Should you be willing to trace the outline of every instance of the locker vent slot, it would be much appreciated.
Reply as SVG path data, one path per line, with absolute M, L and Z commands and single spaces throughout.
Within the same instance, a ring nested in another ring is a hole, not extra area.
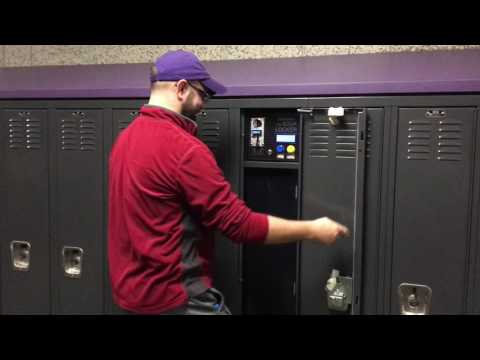
M 329 140 L 331 128 L 326 118 L 320 117 L 322 118 L 316 117 L 313 121 L 311 125 L 309 136 L 310 143 L 309 154 L 311 158 L 324 158 L 329 156 Z
M 373 131 L 372 126 L 372 121 L 369 119 L 367 119 L 367 123 L 366 140 L 366 158 L 370 158 L 371 157 L 372 141 L 372 135 Z
M 95 121 L 87 118 L 80 118 L 80 151 L 92 151 L 96 150 L 96 125 Z
M 200 137 L 205 144 L 216 154 L 220 145 L 220 121 L 216 120 L 205 120 L 201 122 L 200 133 Z
M 60 139 L 61 143 L 61 150 L 79 150 L 79 132 L 77 119 L 71 118 L 69 119 L 61 119 Z
M 437 135 L 437 160 L 444 161 L 461 161 L 463 156 L 463 124 L 461 121 L 453 120 L 438 120 Z
M 132 111 L 128 114 L 128 118 L 126 119 L 119 120 L 117 124 L 119 126 L 117 127 L 118 133 L 119 133 L 128 127 L 135 118 L 139 115 L 138 111 Z
M 8 119 L 9 144 L 9 148 L 12 149 L 37 150 L 41 148 L 41 139 L 42 125 L 40 120 L 32 116 L 30 112 L 24 111 L 17 113 Z
M 357 122 L 356 121 L 343 123 L 340 128 L 336 128 L 336 148 L 335 152 L 336 154 L 336 158 L 356 158 L 357 126 Z
M 74 112 L 70 118 L 61 119 L 60 126 L 60 133 L 61 149 L 67 151 L 96 151 L 96 125 L 95 121 L 85 117 L 85 114 L 81 112 Z
M 428 160 L 432 159 L 432 149 L 431 145 L 432 137 L 433 126 L 430 120 L 411 120 L 408 124 L 408 137 L 407 160 Z

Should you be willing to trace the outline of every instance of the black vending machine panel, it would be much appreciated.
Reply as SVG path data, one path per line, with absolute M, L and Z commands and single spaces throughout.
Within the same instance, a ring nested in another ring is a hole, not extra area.
M 250 111 L 246 113 L 246 147 L 246 159 L 252 161 L 267 161 L 294 162 L 299 160 L 299 122 L 296 110 L 290 110 L 274 111 L 262 110 L 260 111 Z

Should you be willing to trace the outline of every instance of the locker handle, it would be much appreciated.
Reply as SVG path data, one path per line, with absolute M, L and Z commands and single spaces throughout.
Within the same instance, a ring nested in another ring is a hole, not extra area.
M 325 291 L 327 292 L 327 305 L 330 310 L 341 312 L 348 312 L 352 304 L 352 277 L 340 276 L 340 271 L 333 269 L 325 287 Z
M 82 268 L 83 256 L 84 252 L 82 248 L 76 247 L 64 246 L 62 250 L 63 264 L 64 276 L 70 278 L 77 278 L 75 279 L 81 278 L 82 272 Z
M 29 271 L 30 267 L 30 263 L 31 245 L 29 242 L 23 241 L 12 241 L 10 245 L 12 265 L 14 271 Z
M 432 289 L 426 285 L 406 283 L 401 283 L 398 287 L 398 292 L 400 307 L 400 313 L 403 315 L 428 315 L 430 312 L 432 293 Z

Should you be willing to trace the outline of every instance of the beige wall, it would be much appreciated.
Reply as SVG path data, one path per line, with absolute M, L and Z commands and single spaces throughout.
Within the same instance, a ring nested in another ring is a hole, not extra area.
M 195 52 L 202 60 L 219 60 L 265 58 L 294 57 L 340 54 L 380 53 L 391 52 L 418 51 L 447 50 L 459 50 L 471 48 L 480 48 L 480 45 L 0 45 L 1 49 L 0 56 L 0 66 L 9 67 L 28 66 L 89 64 L 126 63 L 140 63 L 151 62 L 158 56 L 168 50 L 181 48 Z

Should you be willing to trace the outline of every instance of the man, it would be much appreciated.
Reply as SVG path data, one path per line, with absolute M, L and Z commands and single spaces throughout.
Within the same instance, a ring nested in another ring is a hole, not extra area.
M 171 51 L 156 60 L 151 73 L 151 94 L 149 103 L 141 108 L 139 116 L 119 136 L 111 153 L 109 167 L 109 230 L 108 249 L 110 273 L 114 301 L 123 309 L 130 313 L 147 314 L 229 314 L 221 293 L 212 287 L 211 266 L 213 247 L 213 231 L 217 229 L 233 241 L 240 243 L 280 244 L 303 240 L 317 241 L 322 244 L 333 244 L 338 237 L 348 235 L 348 229 L 327 218 L 310 221 L 291 221 L 251 211 L 231 190 L 208 147 L 196 137 L 197 125 L 190 118 L 199 113 L 210 96 L 224 92 L 225 87 L 213 79 L 195 55 L 184 51 Z

